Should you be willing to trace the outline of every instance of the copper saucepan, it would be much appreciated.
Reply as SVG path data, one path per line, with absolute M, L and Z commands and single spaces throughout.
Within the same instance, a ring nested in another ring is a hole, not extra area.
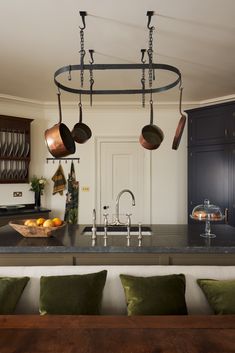
M 181 139 L 184 129 L 186 121 L 186 117 L 182 112 L 181 108 L 182 102 L 182 92 L 183 88 L 181 86 L 180 88 L 180 98 L 179 109 L 181 116 L 177 127 L 176 130 L 172 145 L 172 149 L 177 150 L 180 143 Z
M 62 114 L 61 110 L 60 93 L 58 93 L 59 118 L 59 123 L 55 124 L 54 126 L 50 128 L 45 131 L 45 138 L 47 146 L 49 151 L 54 157 L 58 158 L 67 156 L 71 154 L 75 153 L 75 143 L 73 139 L 72 135 L 70 131 L 66 125 L 62 123 Z
M 92 135 L 91 129 L 86 125 L 87 124 L 82 123 L 82 105 L 80 101 L 79 106 L 79 122 L 76 124 L 75 125 L 72 131 L 72 136 L 75 141 L 80 144 L 82 144 L 86 142 Z
M 157 126 L 153 124 L 153 103 L 151 99 L 150 102 L 150 124 L 143 127 L 142 132 L 139 138 L 139 141 L 142 146 L 147 149 L 152 150 L 157 149 L 160 145 L 162 142 L 164 138 L 164 134 L 162 130 Z

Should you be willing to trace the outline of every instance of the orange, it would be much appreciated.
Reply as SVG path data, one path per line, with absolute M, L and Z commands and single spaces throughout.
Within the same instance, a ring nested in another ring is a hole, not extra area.
M 43 223 L 43 227 L 54 227 L 55 226 L 53 220 L 49 219 L 45 220 L 45 222 Z
M 45 219 L 43 218 L 38 218 L 36 221 L 36 222 L 38 226 L 42 226 L 45 221 Z
M 57 218 L 53 218 L 54 225 L 57 227 L 62 225 L 63 222 L 62 221 L 59 217 L 55 217 Z

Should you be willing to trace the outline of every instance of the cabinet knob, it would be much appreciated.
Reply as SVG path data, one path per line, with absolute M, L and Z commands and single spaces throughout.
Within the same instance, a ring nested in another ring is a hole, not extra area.
M 224 131 L 224 135 L 227 136 L 228 136 L 228 130 L 226 128 Z

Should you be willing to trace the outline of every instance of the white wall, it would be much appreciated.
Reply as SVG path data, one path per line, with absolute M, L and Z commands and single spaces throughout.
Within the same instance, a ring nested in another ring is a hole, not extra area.
M 165 138 L 159 149 L 151 152 L 152 156 L 152 223 L 187 223 L 187 165 L 186 128 L 178 151 L 173 151 L 171 147 L 176 127 L 180 118 L 177 105 L 161 106 L 156 105 L 154 109 L 154 123 L 160 126 L 165 134 Z M 79 219 L 80 223 L 91 223 L 92 209 L 95 205 L 95 155 L 94 136 L 139 136 L 141 130 L 144 125 L 149 124 L 149 113 L 148 108 L 144 109 L 140 106 L 116 104 L 98 105 L 94 104 L 92 108 L 84 104 L 83 115 L 84 123 L 90 126 L 93 134 L 92 138 L 84 145 L 76 145 L 76 153 L 73 157 L 80 157 L 80 163 L 75 162 L 76 176 L 80 183 L 80 198 Z M 51 157 L 44 142 L 44 130 L 58 122 L 58 111 L 56 105 L 49 106 L 21 103 L 5 102 L 0 104 L 0 114 L 26 117 L 35 119 L 31 126 L 32 137 L 31 142 L 31 151 L 32 161 L 30 165 L 30 175 L 45 176 L 48 180 L 42 202 L 43 206 L 51 208 L 54 215 L 63 216 L 65 203 L 65 196 L 56 195 L 52 196 L 53 183 L 51 179 L 57 168 L 58 162 L 46 164 L 46 157 Z M 0 204 L 28 203 L 33 202 L 33 193 L 29 191 L 29 184 L 13 184 L 5 185 L 1 184 L 0 189 L 1 196 Z M 78 113 L 77 106 L 63 104 L 63 122 L 71 129 L 78 120 Z M 17 199 L 12 197 L 12 191 L 23 191 L 23 198 Z M 66 178 L 71 164 L 63 162 L 63 166 Z M 89 186 L 89 192 L 82 191 L 83 186 Z

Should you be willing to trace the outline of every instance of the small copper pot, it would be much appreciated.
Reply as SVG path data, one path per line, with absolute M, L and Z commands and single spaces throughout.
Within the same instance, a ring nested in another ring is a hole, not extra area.
M 58 93 L 58 97 L 59 115 L 60 118 L 59 123 L 55 124 L 54 126 L 50 128 L 45 131 L 45 140 L 49 151 L 55 158 L 65 157 L 71 154 L 75 153 L 75 143 L 73 139 L 72 135 L 70 131 L 66 125 L 62 123 L 62 114 L 61 110 L 60 93 Z
M 150 104 L 150 124 L 143 127 L 142 132 L 139 138 L 139 141 L 142 146 L 147 149 L 152 150 L 157 149 L 160 145 L 162 142 L 164 138 L 164 134 L 162 130 L 157 126 L 153 124 L 153 103 L 151 99 Z

